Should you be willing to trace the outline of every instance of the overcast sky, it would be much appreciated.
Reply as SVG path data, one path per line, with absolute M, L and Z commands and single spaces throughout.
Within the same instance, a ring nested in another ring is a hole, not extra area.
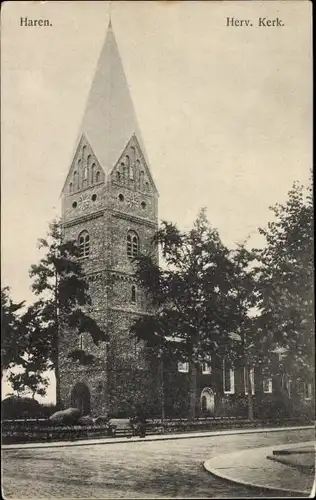
M 307 183 L 312 160 L 312 108 L 311 5 L 308 1 L 284 2 L 112 2 L 112 24 L 149 159 L 152 173 L 160 193 L 159 218 L 171 220 L 183 228 L 190 226 L 201 207 L 206 206 L 211 224 L 218 229 L 224 242 L 230 247 L 251 235 L 251 243 L 257 245 L 256 229 L 271 220 L 270 204 L 283 201 L 294 180 Z M 32 299 L 28 269 L 39 258 L 36 239 L 45 235 L 49 221 L 60 213 L 60 193 L 71 162 L 71 157 L 98 57 L 105 38 L 109 17 L 109 2 L 6 2 L 2 11 L 2 286 L 9 285 L 15 300 Z M 52 27 L 20 27 L 20 17 L 31 19 L 49 19 Z M 284 27 L 257 27 L 258 17 L 282 18 Z M 253 27 L 226 27 L 226 17 L 251 20 Z

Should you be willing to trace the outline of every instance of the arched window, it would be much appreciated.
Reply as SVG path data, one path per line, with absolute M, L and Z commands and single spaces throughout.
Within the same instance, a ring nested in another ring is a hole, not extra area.
M 135 164 L 136 156 L 136 154 L 135 147 L 131 147 L 131 161 L 133 165 Z
M 86 151 L 86 146 L 84 145 L 82 149 L 82 157 L 84 160 Z
M 87 165 L 90 166 L 91 160 L 91 155 L 90 153 L 87 157 Z
M 78 348 L 83 351 L 85 351 L 89 350 L 91 343 L 92 339 L 90 334 L 87 332 L 83 332 L 85 333 L 81 333 L 78 338 Z
M 143 188 L 144 184 L 144 172 L 142 169 L 140 172 L 140 187 Z
M 125 169 L 126 175 L 124 175 L 124 176 L 127 181 L 130 177 L 130 159 L 128 155 L 126 155 L 125 159 L 126 171 Z
M 91 169 L 91 183 L 94 183 L 95 181 L 95 170 L 96 166 L 95 163 L 93 163 Z
M 73 181 L 74 189 L 78 189 L 78 172 L 75 170 L 73 173 Z
M 100 182 L 100 173 L 98 170 L 96 173 L 96 182 Z
M 131 301 L 132 303 L 136 303 L 136 286 L 134 285 L 132 285 L 131 290 Z
M 69 184 L 69 193 L 72 193 L 73 189 L 73 184 L 71 181 Z
M 85 230 L 81 232 L 78 239 L 79 249 L 79 255 L 81 258 L 85 258 L 89 256 L 90 252 L 90 238 L 89 233 Z
M 121 176 L 120 171 L 117 171 L 116 174 L 116 179 L 119 183 Z
M 83 170 L 83 176 L 82 183 L 83 187 L 86 187 L 87 186 L 88 172 L 88 168 L 86 165 Z
M 132 181 L 134 181 L 134 167 L 132 166 L 130 166 L 129 173 L 129 179 Z
M 138 255 L 139 245 L 139 241 L 138 237 L 136 233 L 132 231 L 130 231 L 127 236 L 127 253 L 128 257 L 132 258 L 137 256 Z

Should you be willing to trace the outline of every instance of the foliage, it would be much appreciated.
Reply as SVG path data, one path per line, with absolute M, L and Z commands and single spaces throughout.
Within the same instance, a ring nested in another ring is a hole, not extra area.
M 42 373 L 36 372 L 31 372 L 28 367 L 26 361 L 25 364 L 27 368 L 23 373 L 18 373 L 10 372 L 8 376 L 8 380 L 12 388 L 18 395 L 31 393 L 33 399 L 37 393 L 40 396 L 45 396 L 48 385 L 48 378 L 43 377 Z
M 10 291 L 9 287 L 3 287 L 1 290 L 1 326 L 2 330 L 1 347 L 1 379 L 4 371 L 9 369 L 14 365 L 18 365 L 23 364 L 23 356 L 25 349 L 25 338 L 21 333 L 21 322 L 19 314 L 24 305 L 24 302 L 14 303 L 10 297 Z
M 261 334 L 261 341 L 257 351 L 263 363 L 269 367 L 270 373 L 281 373 L 285 371 L 290 374 L 294 380 L 314 380 L 314 307 L 313 278 L 314 274 L 313 257 L 313 207 L 311 186 L 306 192 L 303 186 L 295 182 L 284 205 L 278 204 L 271 208 L 275 216 L 275 220 L 269 223 L 267 229 L 260 229 L 260 233 L 266 238 L 266 245 L 263 249 L 254 251 L 259 264 L 256 269 L 257 280 L 258 302 L 261 313 L 257 322 L 257 327 Z M 271 351 L 282 348 L 282 355 L 271 357 Z
M 31 265 L 30 276 L 33 280 L 32 290 L 38 298 L 26 311 L 21 319 L 21 322 L 25 337 L 23 366 L 26 372 L 22 375 L 10 376 L 15 388 L 23 391 L 27 386 L 33 391 L 43 394 L 47 385 L 41 374 L 47 370 L 55 370 L 58 398 L 58 339 L 67 331 L 72 330 L 79 334 L 86 332 L 90 333 L 96 345 L 107 338 L 106 334 L 86 312 L 91 302 L 88 292 L 88 286 L 80 260 L 77 246 L 74 241 L 63 241 L 61 222 L 54 221 L 50 226 L 47 239 L 39 239 L 39 248 L 45 252 L 38 264 Z M 94 362 L 94 357 L 85 353 L 77 359 L 85 364 Z M 75 352 L 73 358 L 77 360 Z
M 15 396 L 16 395 L 12 395 L 5 398 L 1 403 L 2 415 L 2 419 L 32 418 L 41 416 L 41 406 L 38 401 L 32 398 Z
M 189 360 L 191 368 L 192 389 L 194 392 L 194 368 L 198 362 L 208 360 L 210 355 L 214 358 L 221 359 L 224 355 L 232 360 L 240 352 L 240 343 L 231 337 L 231 332 L 242 330 L 248 320 L 247 312 L 253 301 L 253 281 L 248 269 L 251 256 L 243 246 L 234 251 L 229 251 L 222 242 L 217 231 L 210 226 L 205 215 L 205 210 L 201 210 L 191 230 L 183 233 L 171 222 L 163 222 L 161 228 L 154 237 L 155 244 L 161 249 L 164 265 L 160 266 L 154 256 L 142 255 L 135 259 L 138 279 L 151 299 L 153 306 L 153 314 L 139 318 L 132 327 L 132 333 L 149 345 L 164 348 L 166 344 L 172 345 L 173 354 L 177 360 Z M 194 412 L 192 407 L 193 397 L 191 397 L 191 416 Z

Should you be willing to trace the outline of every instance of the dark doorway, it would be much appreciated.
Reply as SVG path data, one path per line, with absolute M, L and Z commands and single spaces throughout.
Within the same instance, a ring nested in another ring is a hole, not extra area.
M 75 385 L 72 390 L 71 395 L 71 405 L 72 407 L 80 409 L 82 415 L 89 415 L 91 410 L 90 403 L 90 392 L 86 384 L 80 382 Z

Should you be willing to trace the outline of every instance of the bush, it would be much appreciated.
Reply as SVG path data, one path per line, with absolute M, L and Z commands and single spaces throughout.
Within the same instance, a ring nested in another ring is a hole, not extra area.
M 216 409 L 216 416 L 227 417 L 238 417 L 247 418 L 248 414 L 248 400 L 246 395 L 238 394 L 232 394 L 234 395 L 224 396 L 222 397 L 220 402 Z
M 310 422 L 315 420 L 315 403 L 314 399 L 307 400 L 302 398 L 293 398 L 293 400 L 290 400 L 290 412 L 291 416 L 299 421 L 306 422 Z
M 2 408 L 2 419 L 10 419 L 33 418 L 40 418 L 41 414 L 41 407 L 40 403 L 36 400 L 31 398 L 25 397 L 13 396 L 9 396 L 3 400 L 1 404 Z
M 254 417 L 263 420 L 269 420 L 278 421 L 283 420 L 291 416 L 289 400 L 283 397 L 278 393 L 273 394 L 268 394 L 264 395 L 261 399 L 256 400 L 254 406 Z

